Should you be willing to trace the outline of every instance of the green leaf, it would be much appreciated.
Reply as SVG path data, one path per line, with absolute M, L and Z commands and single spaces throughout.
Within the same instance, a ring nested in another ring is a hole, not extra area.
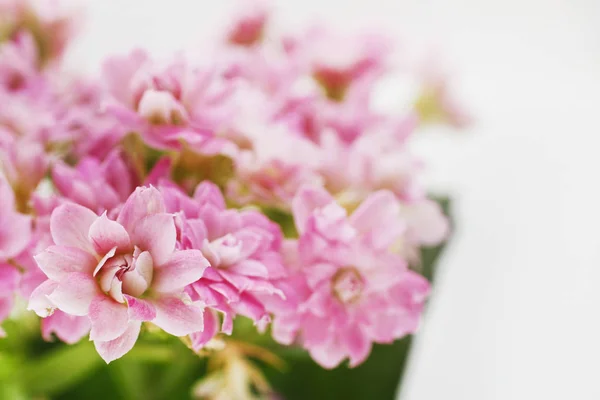
M 91 342 L 83 341 L 72 346 L 64 346 L 52 351 L 45 355 L 29 362 L 22 368 L 19 374 L 19 380 L 26 389 L 32 394 L 38 394 L 51 395 L 60 393 L 84 378 L 90 374 L 104 363 L 95 350 Z

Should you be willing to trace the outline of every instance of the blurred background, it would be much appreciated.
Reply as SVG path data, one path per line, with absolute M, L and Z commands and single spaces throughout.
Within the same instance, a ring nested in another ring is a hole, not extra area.
M 423 136 L 415 148 L 429 162 L 428 177 L 432 191 L 451 195 L 456 223 L 455 234 L 440 263 L 433 296 L 408 367 L 407 376 L 398 397 L 404 400 L 455 399 L 460 400 L 527 399 L 600 399 L 600 289 L 600 183 L 597 178 L 600 167 L 600 3 L 596 0 L 378 0 L 360 1 L 312 0 L 296 1 L 274 1 L 280 15 L 291 23 L 301 24 L 318 19 L 335 28 L 378 27 L 414 47 L 434 48 L 454 75 L 453 86 L 475 120 L 469 131 L 453 134 L 432 131 Z M 228 0 L 78 0 L 88 19 L 71 55 L 71 65 L 94 73 L 104 55 L 142 46 L 159 55 L 209 42 L 225 21 L 235 2 Z

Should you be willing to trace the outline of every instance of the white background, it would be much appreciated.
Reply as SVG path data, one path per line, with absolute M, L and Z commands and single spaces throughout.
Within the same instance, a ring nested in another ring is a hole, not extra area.
M 600 196 L 600 121 L 600 1 L 590 0 L 436 0 L 300 1 L 280 0 L 277 4 L 287 21 L 302 22 L 317 16 L 334 26 L 378 26 L 398 36 L 439 45 L 458 77 L 460 93 L 477 120 L 469 132 L 452 137 L 441 135 L 421 143 L 417 149 L 429 159 L 431 187 L 452 194 L 455 200 L 456 234 L 442 261 L 434 294 L 401 395 L 402 400 L 600 399 Z M 80 0 L 89 17 L 72 55 L 72 64 L 94 72 L 103 55 L 141 45 L 161 55 L 208 40 L 224 21 L 233 1 L 183 0 Z

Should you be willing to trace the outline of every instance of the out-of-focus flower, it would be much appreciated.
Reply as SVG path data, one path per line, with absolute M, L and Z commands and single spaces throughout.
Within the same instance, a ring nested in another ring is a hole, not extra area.
M 25 33 L 30 34 L 35 43 L 36 61 L 40 68 L 61 59 L 67 46 L 77 30 L 78 18 L 66 7 L 65 3 L 58 0 L 1 0 L 0 5 L 0 43 L 6 40 L 10 41 L 20 34 Z
M 227 141 L 216 136 L 215 132 L 225 118 L 229 118 L 229 102 L 233 87 L 211 67 L 204 69 L 194 68 L 181 58 L 177 58 L 171 63 L 163 67 L 152 61 L 145 52 L 138 50 L 124 57 L 112 57 L 104 65 L 104 80 L 113 99 L 110 111 L 122 122 L 125 133 L 138 132 L 150 146 L 160 149 L 180 149 L 183 142 L 199 153 L 214 154 L 224 151 Z
M 290 344 L 297 338 L 317 362 L 326 368 L 333 368 L 346 358 L 350 358 L 350 366 L 356 366 L 365 360 L 369 353 L 373 342 L 388 343 L 414 331 L 417 327 L 423 304 L 429 290 L 429 285 L 426 280 L 408 269 L 403 258 L 388 249 L 400 237 L 406 228 L 402 222 L 399 202 L 391 192 L 379 191 L 370 196 L 350 215 L 323 189 L 303 188 L 294 200 L 294 216 L 299 234 L 298 247 L 296 284 L 304 295 L 296 308 L 275 314 L 273 333 L 275 339 L 283 343 Z
M 8 183 L 0 173 L 0 261 L 6 261 L 18 255 L 28 245 L 31 238 L 31 217 L 17 212 L 16 210 L 15 197 L 13 191 Z
M 20 276 L 19 272 L 11 260 L 24 250 L 31 240 L 31 236 L 32 222 L 30 217 L 16 212 L 16 207 L 14 194 L 10 186 L 0 173 L 0 324 L 9 315 L 12 309 L 14 296 L 18 288 Z M 4 331 L 0 328 L 0 336 L 4 336 Z
M 251 46 L 260 42 L 263 38 L 268 20 L 269 12 L 266 1 L 251 0 L 247 2 L 234 20 L 226 34 L 226 41 L 232 44 L 242 46 Z
M 180 213 L 180 233 L 179 246 L 184 249 L 200 249 L 211 265 L 205 272 L 202 278 L 193 283 L 188 290 L 192 300 L 202 302 L 215 311 L 206 310 L 204 332 L 195 332 L 191 337 L 194 348 L 199 349 L 219 330 L 215 310 L 225 314 L 221 330 L 231 334 L 233 318 L 237 313 L 251 318 L 262 329 L 270 320 L 268 313 L 257 296 L 284 296 L 274 283 L 286 275 L 280 253 L 282 235 L 279 227 L 259 212 L 250 210 L 242 211 L 226 208 L 224 200 L 218 187 L 206 181 L 197 187 L 193 198 L 189 198 L 176 188 L 170 187 L 162 187 L 168 211 Z
M 61 205 L 51 214 L 50 229 L 55 244 L 36 256 L 36 262 L 49 279 L 35 290 L 30 299 L 29 307 L 42 317 L 49 317 L 55 308 L 73 316 L 88 316 L 91 326 L 90 335 L 100 355 L 108 362 L 120 357 L 132 348 L 138 336 L 142 321 L 151 321 L 172 335 L 181 336 L 203 329 L 202 308 L 192 304 L 183 291 L 184 287 L 201 277 L 208 264 L 200 250 L 175 250 L 176 230 L 173 216 L 167 213 L 160 193 L 155 188 L 138 188 L 126 201 L 115 222 L 104 215 L 98 216 L 87 208 L 72 203 Z
M 471 118 L 464 106 L 459 100 L 451 87 L 451 81 L 448 73 L 439 67 L 439 61 L 432 57 L 424 59 L 423 66 L 418 67 L 418 72 L 421 82 L 421 91 L 415 101 L 414 108 L 420 119 L 421 123 L 426 124 L 448 124 L 455 128 L 464 128 L 471 122 Z
M 118 152 L 112 152 L 101 164 L 96 158 L 83 158 L 74 169 L 61 162 L 56 163 L 53 167 L 52 173 L 53 183 L 61 195 L 83 206 L 100 213 L 113 210 L 127 199 L 135 187 L 133 174 Z
M 321 28 L 317 28 L 308 35 L 305 43 L 308 59 L 310 60 L 313 77 L 323 88 L 328 98 L 334 101 L 343 101 L 349 90 L 352 90 L 354 85 L 369 83 L 379 76 L 386 68 L 386 57 L 389 53 L 390 47 L 388 41 L 380 36 L 364 34 L 353 38 L 338 36 Z

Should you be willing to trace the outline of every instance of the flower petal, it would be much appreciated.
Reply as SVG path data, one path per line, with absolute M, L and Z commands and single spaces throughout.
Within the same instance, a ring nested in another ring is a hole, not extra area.
M 368 337 L 362 330 L 361 326 L 357 324 L 347 326 L 345 330 L 342 331 L 342 338 L 350 357 L 349 367 L 353 368 L 362 363 L 368 356 L 371 350 L 371 343 Z
M 331 196 L 325 189 L 307 186 L 305 186 L 299 189 L 292 202 L 292 208 L 295 225 L 299 233 L 302 234 L 305 230 L 307 221 L 316 208 L 321 208 L 334 201 L 334 200 Z
M 242 275 L 249 276 L 264 278 L 268 278 L 268 271 L 265 265 L 259 261 L 248 259 L 250 260 L 244 260 L 235 264 L 227 269 L 227 271 Z
M 132 349 L 136 342 L 140 332 L 141 326 L 141 321 L 130 321 L 127 325 L 125 331 L 118 337 L 113 340 L 107 341 L 95 341 L 94 344 L 96 349 L 99 354 L 107 364 L 121 357 Z
M 218 317 L 215 311 L 210 309 L 206 309 L 204 315 L 204 330 L 201 332 L 195 332 L 189 335 L 192 343 L 192 348 L 196 351 L 200 350 L 201 348 L 217 334 L 219 328 L 218 323 Z
M 91 254 L 77 247 L 59 246 L 51 246 L 33 258 L 39 267 L 50 280 L 60 281 L 72 272 L 92 273 L 97 261 Z
M 145 300 L 139 299 L 128 295 L 124 295 L 127 302 L 128 308 L 129 320 L 152 321 L 156 316 L 156 310 L 152 303 Z
M 400 236 L 405 229 L 400 213 L 400 204 L 398 200 L 392 192 L 385 190 L 381 190 L 374 193 L 364 200 L 360 206 L 354 211 L 350 217 L 350 222 L 361 234 L 370 236 L 373 242 L 377 247 L 382 248 L 390 245 Z
M 123 226 L 128 232 L 132 232 L 134 228 L 140 220 L 150 215 L 162 213 L 165 213 L 166 209 L 163 199 L 159 191 L 153 187 L 138 187 L 125 203 L 122 208 L 116 221 Z
M 13 265 L 0 263 L 0 291 L 1 295 L 5 295 L 12 292 L 16 290 L 19 285 L 19 282 L 21 274 L 19 272 Z
M 333 339 L 326 344 L 321 346 L 313 347 L 309 348 L 309 352 L 312 358 L 321 366 L 326 369 L 332 369 L 339 365 L 346 356 L 343 345 L 337 340 Z
M 195 332 L 203 331 L 204 326 L 203 319 L 203 309 L 197 305 L 184 303 L 181 298 L 174 296 L 166 296 L 153 301 L 156 311 L 156 317 L 153 322 L 168 333 L 177 336 L 183 336 Z
M 129 319 L 127 305 L 115 301 L 104 294 L 100 294 L 94 298 L 89 307 L 89 316 L 91 323 L 90 340 L 97 341 L 110 341 L 115 339 L 122 335 L 127 330 Z
M 53 332 L 59 339 L 68 344 L 73 344 L 77 342 L 87 335 L 90 330 L 90 323 L 89 318 L 80 316 L 73 316 L 58 310 L 51 315 L 41 321 L 41 329 L 44 340 L 51 341 Z
M 75 272 L 69 274 L 65 279 L 61 280 L 56 288 L 52 293 L 48 295 L 48 299 L 60 310 L 72 315 L 81 316 L 87 315 L 91 302 L 98 292 L 97 284 L 89 274 Z
M 88 252 L 94 253 L 94 249 L 88 238 L 88 234 L 90 227 L 98 217 L 94 212 L 80 205 L 68 203 L 60 206 L 53 211 L 50 220 L 50 231 L 55 244 L 62 246 L 76 247 Z
M 31 217 L 9 210 L 7 215 L 0 216 L 0 259 L 8 259 L 18 255 L 22 251 L 26 248 L 31 238 Z
M 57 288 L 58 284 L 57 282 L 50 280 L 46 280 L 36 288 L 32 292 L 30 297 L 28 306 L 27 310 L 32 310 L 39 316 L 43 318 L 50 316 L 53 312 L 56 306 L 48 299 L 48 295 L 50 294 Z
M 152 284 L 153 289 L 160 292 L 171 292 L 179 290 L 201 278 L 205 270 L 209 265 L 208 261 L 199 250 L 191 249 L 193 250 L 184 250 L 173 253 L 171 257 L 167 263 L 159 267 L 154 269 L 154 276 Z
M 131 247 L 129 235 L 123 226 L 116 222 L 108 219 L 105 213 L 94 221 L 89 230 L 89 239 L 93 245 L 97 254 L 103 255 L 115 247 L 117 252 L 122 252 L 126 251 Z
M 176 240 L 176 230 L 173 216 L 169 214 L 163 213 L 159 214 L 150 215 L 138 221 L 132 235 L 132 242 L 141 249 L 149 251 L 152 256 L 153 262 L 155 267 L 163 264 L 168 261 L 175 248 Z
M 450 224 L 448 219 L 444 214 L 439 204 L 430 200 L 426 200 L 421 202 L 404 207 L 402 211 L 403 215 L 406 219 L 410 230 L 419 244 L 427 246 L 433 246 L 438 244 L 448 237 L 450 230 Z

